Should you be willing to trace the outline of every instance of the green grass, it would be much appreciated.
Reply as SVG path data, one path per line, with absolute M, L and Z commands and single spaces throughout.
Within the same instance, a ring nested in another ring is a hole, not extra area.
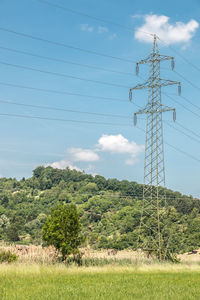
M 186 267 L 178 265 L 158 266 L 143 266 L 138 268 L 130 267 L 115 267 L 109 266 L 105 267 L 75 268 L 67 268 L 63 266 L 59 266 L 17 265 L 0 265 L 0 299 L 5 300 L 19 299 L 24 300 L 32 299 L 36 300 L 67 299 L 73 300 L 80 299 L 116 299 L 145 299 L 159 299 L 157 300 L 166 299 L 180 300 L 200 299 L 200 271 L 199 267 Z

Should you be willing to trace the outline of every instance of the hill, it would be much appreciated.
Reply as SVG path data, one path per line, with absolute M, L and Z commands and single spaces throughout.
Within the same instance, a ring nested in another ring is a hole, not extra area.
M 86 244 L 90 244 L 95 248 L 114 248 L 118 249 L 135 248 L 137 245 L 138 231 L 140 220 L 142 201 L 142 185 L 135 182 L 130 182 L 126 180 L 120 181 L 116 179 L 106 179 L 99 175 L 94 176 L 73 170 L 66 169 L 64 170 L 54 169 L 50 167 L 37 167 L 33 172 L 33 176 L 27 179 L 23 178 L 21 180 L 2 178 L 0 180 L 0 239 L 4 241 L 22 243 L 26 244 L 33 243 L 38 244 L 42 243 L 41 234 L 41 229 L 51 209 L 60 201 L 68 203 L 72 202 L 76 204 L 79 210 L 83 227 L 83 231 L 86 237 Z M 163 203 L 163 212 L 166 216 L 167 222 L 167 226 L 173 235 L 173 247 L 176 252 L 183 252 L 195 249 L 200 247 L 200 201 L 191 197 L 185 196 L 178 192 L 174 192 L 165 188 L 161 188 L 161 193 L 166 194 L 166 202 L 165 209 Z

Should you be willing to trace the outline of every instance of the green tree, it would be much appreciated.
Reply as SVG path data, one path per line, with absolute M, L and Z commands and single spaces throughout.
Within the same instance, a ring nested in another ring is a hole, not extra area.
M 33 169 L 33 175 L 34 177 L 39 178 L 45 170 L 45 167 L 41 166 L 37 167 L 34 171 Z
M 71 254 L 75 255 L 79 253 L 78 247 L 80 246 L 83 240 L 81 233 L 81 227 L 80 218 L 75 205 L 73 204 L 59 204 L 56 208 L 52 209 L 51 215 L 49 215 L 44 226 L 42 230 L 43 240 L 47 242 L 47 245 L 53 245 L 57 250 L 61 252 L 62 256 L 62 260 L 65 260 L 67 256 Z
M 82 189 L 82 191 L 92 193 L 94 193 L 98 191 L 98 188 L 96 183 L 95 183 L 90 182 L 86 184 Z

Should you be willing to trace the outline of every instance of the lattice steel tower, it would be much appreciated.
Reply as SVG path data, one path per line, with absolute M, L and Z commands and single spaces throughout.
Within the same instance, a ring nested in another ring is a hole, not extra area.
M 140 248 L 157 251 L 157 256 L 162 260 L 162 234 L 160 226 L 161 210 L 162 210 L 161 205 L 164 196 L 160 192 L 160 187 L 165 185 L 164 149 L 163 142 L 163 131 L 162 112 L 173 111 L 173 119 L 176 120 L 176 113 L 175 109 L 163 105 L 161 99 L 161 88 L 166 86 L 178 84 L 179 95 L 181 92 L 181 87 L 180 82 L 163 79 L 160 78 L 160 62 L 168 60 L 171 60 L 171 66 L 174 70 L 174 57 L 159 54 L 157 42 L 158 37 L 154 34 L 153 39 L 153 51 L 147 58 L 136 63 L 136 73 L 138 76 L 139 70 L 139 64 L 150 64 L 149 78 L 144 84 L 140 84 L 130 89 L 129 96 L 130 100 L 132 100 L 132 90 L 148 89 L 148 101 L 145 107 L 134 113 L 134 124 L 136 125 L 138 114 L 146 114 L 146 136 L 145 151 L 144 174 L 143 197 L 143 204 L 141 221 L 140 226 L 140 232 L 146 229 L 147 236 L 145 240 L 139 240 L 143 245 L 140 244 Z M 146 221 L 149 215 L 153 220 L 153 225 L 148 225 Z

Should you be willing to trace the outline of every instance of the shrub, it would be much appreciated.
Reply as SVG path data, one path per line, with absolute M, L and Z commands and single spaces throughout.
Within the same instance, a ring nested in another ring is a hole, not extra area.
M 17 261 L 18 257 L 15 253 L 14 255 L 11 251 L 0 250 L 0 263 L 6 262 L 9 263 Z

